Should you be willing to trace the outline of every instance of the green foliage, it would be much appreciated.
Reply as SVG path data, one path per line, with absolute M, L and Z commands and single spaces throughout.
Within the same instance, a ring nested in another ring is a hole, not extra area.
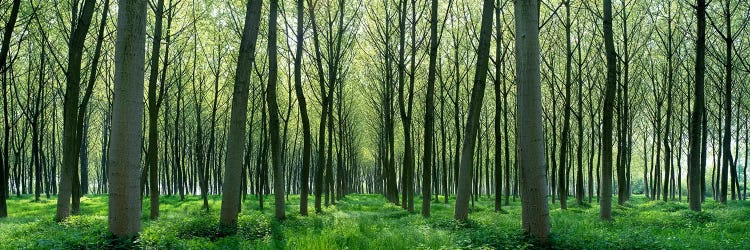
M 244 214 L 239 217 L 238 224 L 238 230 L 237 235 L 247 240 L 268 240 L 271 235 L 271 222 L 269 218 L 265 216 L 261 213 L 257 211 L 250 211 L 249 214 Z
M 176 197 L 162 196 L 162 218 L 153 222 L 144 217 L 142 234 L 136 239 L 113 239 L 107 229 L 107 196 L 87 196 L 82 204 L 85 215 L 73 216 L 61 223 L 53 222 L 54 202 L 31 202 L 29 197 L 9 199 L 10 218 L 0 220 L 0 238 L 8 239 L 0 245 L 0 249 L 281 249 L 538 249 L 538 242 L 525 236 L 521 230 L 520 203 L 515 202 L 503 207 L 503 212 L 494 212 L 493 197 L 482 197 L 477 201 L 467 222 L 459 222 L 452 219 L 453 204 L 433 203 L 431 218 L 425 218 L 417 213 L 409 213 L 394 205 L 388 203 L 379 195 L 350 195 L 333 206 L 325 208 L 323 213 L 303 217 L 298 215 L 299 196 L 291 196 L 287 204 L 288 218 L 283 221 L 274 219 L 272 209 L 258 210 L 258 200 L 253 197 L 244 202 L 235 234 L 225 236 L 219 230 L 220 196 L 209 196 L 210 213 L 201 210 L 202 201 L 197 197 L 187 197 L 183 202 Z M 641 196 L 635 196 L 629 204 L 614 207 L 614 221 L 604 222 L 598 219 L 598 204 L 572 204 L 567 210 L 560 210 L 557 204 L 550 204 L 553 249 L 713 249 L 746 248 L 746 243 L 750 238 L 750 202 L 731 201 L 725 206 L 712 201 L 704 202 L 704 212 L 691 212 L 684 203 L 675 202 L 651 201 Z M 144 201 L 144 214 L 148 214 L 148 203 Z M 267 197 L 266 204 L 272 204 L 274 197 Z
M 708 212 L 702 211 L 703 212 L 688 211 L 684 211 L 682 214 L 686 222 L 693 223 L 697 223 L 702 225 L 711 222 L 715 221 L 715 216 L 712 214 Z

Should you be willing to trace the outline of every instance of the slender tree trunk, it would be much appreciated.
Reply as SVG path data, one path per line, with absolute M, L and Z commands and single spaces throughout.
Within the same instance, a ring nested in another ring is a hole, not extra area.
M 731 20 L 730 0 L 725 1 L 725 20 L 726 32 L 723 36 L 726 45 L 726 49 L 725 53 L 726 59 L 724 63 L 725 71 L 724 116 L 723 141 L 722 145 L 723 151 L 722 159 L 720 191 L 720 202 L 726 204 L 727 200 L 727 185 L 729 168 L 733 161 L 731 153 L 731 120 L 732 112 L 731 108 L 733 72 L 732 61 L 734 37 L 732 33 Z
M 581 49 L 577 49 L 578 56 L 578 60 L 577 64 L 578 68 L 577 77 L 578 86 L 577 91 L 577 102 L 578 106 L 577 123 L 578 142 L 577 149 L 577 163 L 576 186 L 576 197 L 579 205 L 583 204 L 585 199 L 584 179 L 583 164 L 584 133 L 583 96 L 583 84 L 584 86 L 583 75 Z M 580 25 L 578 27 L 578 33 L 581 34 Z
M 648 176 L 649 176 L 649 164 L 648 149 L 647 144 L 648 146 L 648 141 L 647 134 L 644 134 L 643 149 L 643 158 L 644 162 L 643 179 L 644 193 L 647 198 L 651 198 L 649 188 L 650 184 Z
M 266 96 L 268 104 L 269 118 L 269 127 L 271 147 L 271 158 L 273 166 L 274 181 L 275 211 L 275 217 L 278 219 L 285 219 L 284 190 L 284 172 L 281 160 L 279 128 L 279 111 L 276 92 L 278 74 L 277 49 L 277 30 L 278 0 L 271 0 L 270 5 L 268 46 L 269 68 L 269 76 Z
M 632 59 L 630 50 L 630 39 L 628 27 L 628 22 L 629 12 L 627 10 L 627 3 L 624 1 L 621 2 L 622 9 L 621 13 L 622 19 L 622 30 L 623 47 L 622 76 L 623 100 L 622 115 L 623 113 L 622 124 L 623 128 L 620 135 L 620 139 L 622 142 L 621 146 L 623 153 L 623 163 L 625 170 L 624 194 L 623 203 L 628 200 L 629 200 L 632 193 L 631 186 L 631 176 L 632 140 L 632 121 L 630 107 L 629 89 L 630 81 L 630 63 Z
M 565 79 L 565 92 L 563 108 L 564 108 L 563 128 L 560 152 L 560 156 L 558 188 L 560 199 L 560 209 L 567 209 L 568 187 L 568 177 L 566 173 L 568 164 L 568 154 L 570 131 L 571 102 L 572 74 L 572 58 L 571 37 L 570 2 L 565 0 L 564 4 L 566 11 L 565 27 L 566 35 L 566 56 Z
M 232 229 L 236 228 L 242 193 L 245 191 L 240 189 L 240 184 L 244 176 L 242 175 L 243 165 L 242 161 L 243 151 L 248 150 L 252 150 L 252 147 L 244 148 L 236 145 L 244 145 L 247 138 L 245 134 L 247 123 L 247 110 L 250 80 L 250 72 L 252 64 L 255 59 L 255 52 L 259 30 L 262 0 L 249 0 L 246 5 L 246 13 L 241 42 L 235 78 L 235 84 L 232 99 L 232 108 L 230 122 L 229 135 L 227 138 L 225 169 L 222 200 L 221 215 L 220 219 L 222 226 Z
M 41 156 L 42 140 L 43 136 L 39 135 L 44 131 L 40 131 L 45 126 L 42 123 L 42 128 L 39 127 L 39 118 L 41 111 L 42 101 L 44 93 L 43 91 L 45 83 L 45 68 L 46 52 L 45 50 L 46 46 L 42 45 L 41 48 L 39 79 L 38 86 L 36 92 L 31 122 L 32 126 L 32 162 L 34 165 L 34 169 L 36 177 L 35 182 L 35 201 L 39 201 L 41 195 L 43 179 L 42 176 L 42 154 Z M 49 191 L 47 188 L 47 198 L 49 199 Z M 5 195 L 5 192 L 3 188 L 3 194 L 1 196 Z
M 701 168 L 700 166 L 701 173 L 700 177 L 701 177 L 700 183 L 701 189 L 701 203 L 705 201 L 706 187 L 705 177 L 706 175 L 706 170 L 707 148 L 707 136 L 708 138 L 707 116 L 704 102 L 704 109 L 700 112 L 702 113 L 701 120 L 701 141 L 700 160 Z
M 10 170 L 8 150 L 9 134 L 10 130 L 8 106 L 7 83 L 7 58 L 10 47 L 10 42 L 13 30 L 14 30 L 20 6 L 20 0 L 14 0 L 11 10 L 9 18 L 4 28 L 2 44 L 0 48 L 0 73 L 2 76 L 4 120 L 4 139 L 2 159 L 2 164 L 0 164 L 0 218 L 4 218 L 8 216 L 6 199 L 9 192 L 9 184 Z
M 503 42 L 503 30 L 501 16 L 502 18 L 502 8 L 501 4 L 497 4 L 495 10 L 496 46 L 495 51 L 496 57 L 494 90 L 495 102 L 494 131 L 494 138 L 495 142 L 494 149 L 494 177 L 495 211 L 498 212 L 502 210 L 502 158 L 502 137 L 502 122 L 501 117 L 503 110 L 502 101 L 501 82 L 505 81 L 502 69 L 504 62 L 504 55 L 502 50 Z
M 441 181 L 442 185 L 442 192 L 444 196 L 444 203 L 448 204 L 448 195 L 449 197 L 448 188 L 448 162 L 446 158 L 448 153 L 446 129 L 445 120 L 445 83 L 442 77 L 442 71 L 436 75 L 440 81 L 441 88 L 440 91 L 440 119 L 441 153 L 442 177 Z M 436 70 L 442 67 L 442 62 L 439 58 L 439 63 L 437 64 L 441 67 L 436 67 Z
M 614 45 L 612 22 L 612 4 L 611 0 L 604 0 L 603 5 L 604 12 L 603 27 L 607 65 L 607 77 L 603 110 L 602 158 L 603 157 L 601 190 L 600 209 L 600 217 L 604 220 L 611 220 L 612 172 L 612 138 L 613 128 L 612 124 L 614 101 L 616 86 L 616 57 Z
M 303 144 L 302 167 L 300 173 L 301 182 L 300 201 L 300 214 L 304 216 L 308 215 L 309 171 L 310 171 L 312 144 L 310 123 L 307 108 L 307 103 L 304 94 L 302 84 L 302 67 L 303 47 L 304 43 L 296 43 L 296 51 L 294 59 L 294 77 L 295 91 L 298 102 L 303 130 Z M 303 0 L 297 0 L 297 31 L 296 36 L 298 42 L 304 40 L 304 5 Z
M 308 5 L 310 9 L 310 13 L 311 25 L 313 33 L 313 41 L 315 52 L 316 67 L 318 75 L 318 81 L 320 85 L 321 97 L 321 111 L 319 127 L 317 155 L 316 166 L 316 170 L 314 178 L 314 183 L 315 207 L 316 213 L 322 213 L 323 173 L 324 175 L 325 159 L 325 138 L 326 124 L 328 116 L 327 113 L 329 112 L 327 103 L 330 96 L 327 96 L 325 77 L 323 69 L 323 62 L 321 58 L 321 51 L 317 23 L 316 24 L 315 6 L 311 0 L 308 0 Z
M 749 122 L 747 120 L 745 123 L 745 155 L 744 159 L 743 180 L 743 191 L 742 200 L 746 200 L 747 198 L 747 176 L 748 160 L 748 156 L 750 153 L 750 137 L 747 135 L 750 135 L 750 127 L 748 127 Z
M 72 213 L 77 215 L 80 195 L 78 173 L 78 159 L 80 147 L 77 133 L 78 127 L 80 86 L 82 53 L 85 40 L 90 25 L 94 10 L 95 1 L 91 0 L 85 0 L 80 17 L 76 22 L 70 36 L 68 56 L 68 67 L 66 71 L 66 88 L 64 101 L 63 144 L 63 166 L 61 170 L 60 189 L 58 194 L 56 220 L 61 221 L 67 218 L 71 213 L 70 201 L 72 197 L 73 202 Z
M 158 0 L 155 11 L 155 22 L 150 64 L 150 71 L 148 85 L 148 106 L 149 116 L 148 140 L 147 163 L 149 171 L 150 213 L 150 219 L 155 221 L 159 216 L 159 195 L 158 172 L 158 111 L 159 107 L 157 104 L 157 83 L 159 68 L 159 63 L 162 35 L 162 25 L 164 6 L 164 0 Z M 161 84 L 164 85 L 163 81 Z
M 430 216 L 431 188 L 431 177 L 433 146 L 434 124 L 434 98 L 436 74 L 438 43 L 438 19 L 437 21 L 438 4 L 438 0 L 432 0 L 430 3 L 430 37 L 429 60 L 427 85 L 427 89 L 424 133 L 424 160 L 422 191 L 422 214 L 425 218 Z
M 706 0 L 697 0 L 696 10 L 697 24 L 696 58 L 695 69 L 695 79 L 693 108 L 690 123 L 689 154 L 688 173 L 688 196 L 690 209 L 694 211 L 700 212 L 702 199 L 701 191 L 701 177 L 703 173 L 700 162 L 701 150 L 700 144 L 701 140 L 701 122 L 703 118 L 705 106 L 704 93 L 705 68 L 706 24 Z
M 494 5 L 494 1 L 490 0 L 484 0 L 483 4 L 482 17 L 479 40 L 477 65 L 474 80 L 470 102 L 469 114 L 465 130 L 461 155 L 460 170 L 458 178 L 458 189 L 454 214 L 456 220 L 466 221 L 468 218 L 468 207 L 471 196 L 472 172 L 472 164 L 474 157 L 474 147 L 479 127 L 479 121 L 487 74 L 489 61 L 490 42 L 492 31 L 492 25 Z
M 328 113 L 327 113 L 329 121 L 327 125 L 328 133 L 327 157 L 326 158 L 324 187 L 325 197 L 325 206 L 328 207 L 331 203 L 331 196 L 334 190 L 333 183 L 333 142 L 334 144 L 333 135 L 334 126 L 333 113 L 333 92 L 336 83 L 332 81 L 333 85 L 329 86 L 328 93 L 329 98 L 328 105 Z M 334 79 L 332 76 L 328 79 Z
M 414 163 L 414 155 L 411 136 L 411 112 L 413 83 L 409 86 L 407 95 L 405 98 L 406 72 L 406 35 L 407 10 L 408 0 L 400 0 L 398 8 L 399 29 L 399 41 L 398 46 L 399 50 L 398 65 L 398 90 L 399 112 L 402 122 L 404 138 L 404 151 L 402 173 L 401 179 L 402 187 L 402 208 L 413 212 L 413 191 L 414 187 L 413 183 Z
M 78 134 L 81 138 L 79 159 L 80 165 L 80 180 L 79 197 L 88 193 L 89 180 L 88 179 L 89 168 L 88 163 L 88 135 L 90 115 L 88 115 L 88 112 L 81 112 L 78 114 L 82 116 L 83 119 L 78 120 L 82 123 Z M 82 108 L 81 111 L 85 111 Z
M 667 12 L 667 19 L 668 19 L 666 47 L 667 71 L 667 92 L 666 96 L 667 100 L 666 118 L 665 125 L 665 131 L 663 139 L 664 147 L 664 180 L 662 192 L 663 194 L 662 198 L 665 202 L 668 200 L 670 179 L 672 176 L 673 169 L 672 162 L 672 130 L 673 87 L 673 54 L 673 34 L 672 30 L 673 26 L 672 19 L 671 2 L 669 2 L 668 7 L 670 8 Z

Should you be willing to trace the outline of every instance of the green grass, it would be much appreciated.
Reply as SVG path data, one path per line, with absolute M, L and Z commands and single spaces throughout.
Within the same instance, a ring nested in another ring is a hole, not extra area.
M 473 208 L 468 223 L 457 223 L 452 218 L 453 204 L 433 203 L 433 217 L 425 219 L 418 213 L 409 213 L 394 205 L 388 203 L 379 195 L 349 195 L 348 197 L 325 209 L 323 214 L 302 217 L 298 215 L 299 196 L 291 196 L 287 204 L 288 219 L 282 222 L 274 219 L 272 210 L 273 196 L 266 197 L 266 208 L 260 211 L 255 197 L 244 201 L 237 234 L 226 237 L 218 237 L 218 218 L 221 200 L 219 196 L 210 196 L 210 213 L 201 212 L 201 199 L 193 195 L 180 202 L 178 197 L 162 197 L 161 218 L 155 222 L 148 219 L 148 201 L 144 199 L 143 228 L 141 236 L 133 243 L 137 248 L 154 249 L 404 249 L 534 249 L 535 243 L 525 238 L 521 230 L 520 203 L 513 202 L 500 213 L 494 212 L 492 198 L 482 197 Z M 551 205 L 552 247 L 560 249 L 750 249 L 750 202 L 730 201 L 727 206 L 707 200 L 702 213 L 688 212 L 686 203 L 651 201 L 636 195 L 627 206 L 613 206 L 613 222 L 603 222 L 598 219 L 598 204 L 576 205 L 573 199 L 568 210 L 560 210 L 556 203 Z M 74 216 L 62 223 L 54 223 L 55 199 L 34 202 L 30 196 L 9 199 L 9 218 L 0 219 L 0 249 L 95 249 L 112 247 L 107 231 L 107 196 L 95 195 L 82 198 L 82 215 Z M 417 208 L 421 201 L 416 200 Z

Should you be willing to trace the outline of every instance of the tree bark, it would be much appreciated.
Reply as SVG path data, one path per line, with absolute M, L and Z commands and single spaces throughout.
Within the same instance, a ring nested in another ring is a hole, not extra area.
M 325 153 L 325 135 L 327 118 L 328 106 L 327 104 L 329 96 L 327 96 L 325 77 L 323 69 L 323 62 L 321 56 L 321 52 L 318 28 L 316 23 L 315 6 L 311 0 L 308 0 L 308 5 L 310 9 L 310 13 L 311 25 L 313 33 L 313 41 L 315 52 L 316 67 L 318 75 L 318 81 L 320 85 L 321 97 L 321 111 L 319 127 L 316 166 L 316 170 L 314 178 L 314 183 L 315 207 L 316 213 L 322 213 L 323 173 L 324 175 Z
M 157 83 L 159 68 L 159 63 L 162 34 L 162 25 L 164 5 L 164 0 L 158 0 L 155 12 L 155 23 L 154 30 L 150 63 L 150 72 L 148 84 L 148 111 L 149 125 L 148 146 L 146 160 L 149 169 L 150 215 L 150 219 L 155 221 L 159 216 L 159 194 L 158 171 L 158 117 L 159 107 L 157 103 Z M 164 85 L 163 81 L 161 84 Z
M 614 45 L 612 22 L 612 0 L 604 0 L 603 5 L 604 12 L 603 23 L 603 29 L 607 66 L 607 73 L 603 111 L 602 154 L 603 159 L 602 170 L 600 210 L 600 218 L 604 220 L 611 220 L 612 176 L 612 152 L 613 144 L 612 139 L 613 127 L 612 123 L 616 85 L 616 57 Z
M 520 171 L 521 179 L 522 225 L 524 232 L 540 240 L 542 244 L 546 244 L 550 235 L 549 212 L 547 202 L 548 191 L 547 186 L 542 120 L 540 65 L 539 24 L 539 1 L 517 1 L 515 5 L 516 47 L 516 56 L 518 102 L 517 139 L 519 144 L 517 152 L 518 157 L 517 162 Z
M 438 43 L 438 37 L 437 24 L 438 0 L 432 0 L 430 3 L 430 38 L 429 59 L 425 114 L 424 137 L 424 152 L 423 157 L 424 167 L 422 173 L 423 182 L 422 185 L 422 216 L 429 217 L 431 213 L 430 209 L 431 195 L 431 179 L 433 147 L 434 123 L 434 114 L 435 106 L 434 102 Z
M 10 169 L 8 152 L 10 127 L 9 121 L 7 88 L 6 72 L 8 68 L 7 65 L 7 58 L 10 47 L 10 41 L 17 19 L 21 0 L 14 0 L 11 10 L 10 16 L 4 28 L 2 44 L 0 48 L 0 74 L 2 74 L 3 82 L 3 98 L 4 120 L 4 139 L 2 159 L 2 164 L 0 164 L 0 218 L 4 218 L 8 216 L 7 209 L 7 197 L 9 186 Z
M 142 124 L 138 122 L 131 122 L 140 120 L 144 111 L 143 98 L 144 64 L 145 54 L 144 47 L 146 32 L 147 0 L 132 0 L 130 1 L 119 1 L 118 13 L 117 38 L 115 48 L 115 98 L 113 106 L 111 144 L 109 161 L 111 178 L 110 183 L 109 215 L 108 216 L 109 230 L 115 237 L 126 238 L 134 236 L 141 230 L 141 202 L 139 190 L 139 179 L 141 152 Z
M 566 0 L 563 4 L 566 10 L 566 16 L 564 25 L 566 34 L 566 45 L 565 88 L 564 105 L 563 103 L 564 112 L 562 136 L 560 152 L 560 161 L 558 169 L 559 170 L 558 189 L 560 201 L 560 208 L 564 210 L 567 209 L 568 187 L 567 183 L 568 183 L 567 169 L 568 163 L 568 152 L 570 135 L 571 98 L 572 78 L 572 58 L 571 37 L 570 2 Z
M 469 113 L 465 130 L 461 155 L 460 170 L 458 178 L 458 188 L 454 216 L 455 220 L 466 221 L 468 218 L 468 206 L 472 191 L 472 169 L 476 139 L 479 127 L 479 121 L 482 103 L 488 70 L 490 45 L 494 5 L 494 1 L 490 0 L 483 0 L 482 19 L 480 31 L 478 50 L 477 52 L 478 56 L 474 80 L 470 102 Z
M 495 142 L 494 149 L 494 195 L 495 193 L 494 203 L 495 211 L 498 212 L 502 210 L 502 137 L 502 121 L 501 117 L 503 110 L 502 101 L 501 82 L 505 81 L 502 69 L 504 62 L 504 55 L 502 51 L 503 41 L 502 12 L 502 7 L 500 2 L 495 8 L 496 45 L 495 51 L 496 57 L 494 90 L 495 104 L 494 129 L 494 138 Z
M 695 67 L 695 79 L 693 108 L 690 122 L 689 147 L 688 180 L 689 205 L 691 210 L 700 212 L 702 199 L 701 180 L 702 173 L 700 160 L 701 152 L 701 122 L 704 115 L 705 104 L 704 95 L 705 67 L 706 25 L 706 0 L 697 0 L 696 10 L 697 24 L 696 58 Z
M 734 37 L 732 33 L 731 24 L 732 24 L 731 19 L 730 0 L 726 0 L 725 5 L 725 17 L 726 34 L 721 35 L 724 39 L 726 47 L 725 54 L 726 58 L 725 62 L 723 62 L 725 70 L 724 105 L 724 119 L 723 138 L 722 148 L 723 148 L 721 173 L 720 194 L 719 198 L 720 202 L 726 204 L 727 200 L 727 194 L 728 176 L 729 168 L 733 161 L 731 153 L 731 122 L 732 112 L 731 108 L 733 72 L 732 58 Z
M 276 92 L 278 74 L 277 49 L 277 28 L 278 0 L 271 0 L 270 4 L 268 46 L 269 68 L 269 79 L 268 79 L 266 96 L 268 104 L 269 118 L 269 127 L 271 147 L 271 157 L 274 177 L 275 215 L 277 219 L 285 219 L 284 180 L 284 171 L 281 159 L 279 127 L 280 126 L 279 117 L 279 111 Z
M 57 202 L 56 220 L 61 221 L 67 218 L 71 213 L 70 201 L 72 196 L 73 204 L 72 213 L 77 215 L 80 195 L 78 172 L 78 158 L 80 150 L 80 138 L 77 134 L 79 106 L 80 87 L 82 52 L 88 30 L 93 15 L 95 2 L 94 0 L 85 0 L 80 17 L 76 22 L 70 36 L 68 56 L 68 67 L 66 71 L 66 88 L 64 101 L 63 124 L 63 164 L 60 176 L 60 184 Z
M 302 167 L 300 173 L 300 183 L 301 187 L 300 196 L 300 214 L 304 216 L 308 215 L 309 172 L 310 171 L 312 144 L 310 123 L 307 108 L 307 103 L 304 94 L 302 84 L 302 66 L 303 48 L 304 42 L 296 42 L 296 51 L 294 59 L 294 84 L 303 130 L 303 144 Z M 304 4 L 303 0 L 297 0 L 297 26 L 296 41 L 304 41 Z
M 240 189 L 240 183 L 242 179 L 243 160 L 243 154 L 245 150 L 252 150 L 252 148 L 244 148 L 238 145 L 245 145 L 246 138 L 245 133 L 247 124 L 247 109 L 249 90 L 251 66 L 255 59 L 255 53 L 260 21 L 262 0 L 249 0 L 246 5 L 246 13 L 242 35 L 235 78 L 235 84 L 232 97 L 232 108 L 230 122 L 229 135 L 227 139 L 227 143 L 224 180 L 220 221 L 222 226 L 232 229 L 236 228 L 240 204 L 241 195 L 244 191 Z

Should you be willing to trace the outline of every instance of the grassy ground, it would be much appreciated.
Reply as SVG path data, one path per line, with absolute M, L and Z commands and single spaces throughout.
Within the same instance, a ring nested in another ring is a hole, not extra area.
M 135 243 L 137 247 L 149 249 L 360 249 L 453 249 L 457 248 L 522 249 L 536 249 L 534 242 L 524 239 L 520 229 L 520 203 L 513 202 L 500 213 L 494 212 L 491 198 L 481 198 L 473 209 L 468 223 L 460 224 L 452 220 L 453 205 L 440 203 L 432 206 L 433 216 L 427 220 L 418 213 L 409 213 L 385 201 L 380 195 L 351 195 L 334 205 L 326 208 L 323 214 L 306 217 L 298 216 L 298 196 L 291 196 L 287 205 L 288 219 L 282 222 L 272 219 L 273 196 L 266 198 L 266 210 L 259 210 L 256 198 L 250 199 L 243 204 L 238 235 L 217 238 L 218 217 L 221 199 L 217 196 L 210 196 L 211 213 L 202 212 L 200 197 L 191 196 L 182 201 L 175 197 L 162 197 L 161 218 L 157 221 L 148 220 L 148 201 L 144 202 L 143 233 Z M 704 205 L 704 213 L 687 212 L 687 203 L 651 201 L 637 195 L 628 206 L 614 206 L 614 222 L 601 222 L 598 218 L 598 205 L 573 205 L 566 211 L 560 210 L 555 203 L 551 205 L 553 247 L 559 249 L 750 249 L 750 202 L 730 202 L 726 206 L 708 200 Z M 82 216 L 74 216 L 62 223 L 53 222 L 55 199 L 34 202 L 32 196 L 9 199 L 9 218 L 0 219 L 0 249 L 91 249 L 111 247 L 107 235 L 107 196 L 87 196 L 82 199 Z

